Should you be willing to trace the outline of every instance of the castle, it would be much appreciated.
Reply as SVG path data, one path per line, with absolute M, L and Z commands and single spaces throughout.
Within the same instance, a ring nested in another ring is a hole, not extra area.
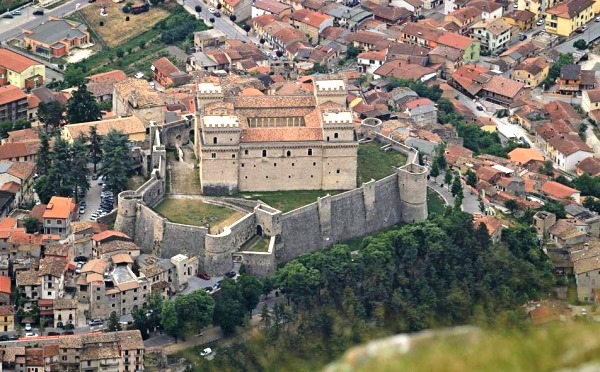
M 346 90 L 343 80 L 315 80 L 314 96 L 283 96 L 225 97 L 219 84 L 199 83 L 197 91 L 197 114 L 193 136 L 204 194 L 227 194 L 242 190 L 351 189 L 333 196 L 327 195 L 310 204 L 285 213 L 259 201 L 233 198 L 207 198 L 209 202 L 245 211 L 245 216 L 216 234 L 211 234 L 207 227 L 173 223 L 152 210 L 166 195 L 166 145 L 176 145 L 190 128 L 185 122 L 174 125 L 151 123 L 149 130 L 152 143 L 150 180 L 136 190 L 125 191 L 119 194 L 115 228 L 131 237 L 143 252 L 169 258 L 178 254 L 198 258 L 199 270 L 214 275 L 220 275 L 232 269 L 234 261 L 242 262 L 250 273 L 258 275 L 273 275 L 278 266 L 302 254 L 314 252 L 351 239 L 371 234 L 401 222 L 413 222 L 427 219 L 427 168 L 419 165 L 417 151 L 378 133 L 376 139 L 407 155 L 409 160 L 393 174 L 382 179 L 369 181 L 356 188 L 356 154 L 358 145 L 354 136 L 351 112 L 345 106 Z M 242 247 L 258 235 L 269 240 L 267 252 L 242 251 Z M 259 108 L 266 102 L 274 107 L 267 109 Z M 292 137 L 275 137 L 289 131 Z M 311 140 L 306 140 L 305 133 L 313 133 Z
M 356 188 L 357 166 L 357 143 L 354 133 L 353 113 L 346 106 L 347 89 L 344 80 L 332 78 L 314 79 L 314 94 L 282 96 L 273 95 L 224 97 L 221 86 L 211 83 L 199 83 L 198 88 L 198 107 L 200 112 L 197 117 L 195 131 L 196 135 L 195 152 L 199 162 L 199 175 L 203 194 L 232 194 L 241 191 L 317 190 L 342 190 Z

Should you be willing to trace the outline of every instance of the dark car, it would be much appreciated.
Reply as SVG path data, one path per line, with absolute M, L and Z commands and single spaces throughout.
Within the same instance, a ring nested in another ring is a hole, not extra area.
M 74 335 L 74 332 L 72 331 L 66 331 L 61 334 L 63 335 Z
M 479 111 L 483 111 L 484 110 L 483 106 L 478 105 L 477 107 L 476 105 L 476 109 Z
M 197 277 L 205 280 L 210 280 L 210 275 L 209 275 L 205 273 L 199 273 L 198 272 Z
M 221 17 L 220 11 L 219 13 L 218 11 L 214 13 L 214 16 L 217 17 Z
M 220 287 L 221 281 L 216 282 L 213 286 L 213 289 L 216 289 Z
M 212 292 L 213 288 L 214 287 L 206 286 L 208 287 L 204 287 L 203 289 L 208 292 Z
M 34 15 L 44 15 L 44 10 L 40 9 L 38 9 L 34 11 L 33 14 Z
M 8 335 L 0 335 L 0 341 L 9 341 L 10 339 Z
M 19 334 L 15 334 L 9 337 L 10 340 L 17 340 L 21 337 L 23 336 Z
M 65 324 L 63 328 L 65 330 L 72 330 L 76 327 L 72 324 Z
M 10 19 L 14 18 L 12 14 L 8 13 L 7 13 L 3 15 L 2 14 L 2 18 L 5 18 Z
M 88 260 L 88 258 L 84 256 L 78 256 L 74 258 L 74 262 L 87 262 Z
M 527 35 L 525 34 L 519 34 L 519 40 L 522 41 L 527 39 Z
M 233 278 L 237 275 L 235 271 L 231 271 L 227 273 L 224 275 L 228 278 Z
M 47 333 L 47 336 L 57 336 L 61 334 L 58 332 L 51 331 Z

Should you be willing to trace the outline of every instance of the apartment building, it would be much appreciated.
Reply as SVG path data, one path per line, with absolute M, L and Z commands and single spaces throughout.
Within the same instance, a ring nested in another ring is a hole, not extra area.
M 32 89 L 42 85 L 45 78 L 45 65 L 7 49 L 0 49 L 0 86 L 9 84 L 24 89 Z
M 7 121 L 16 121 L 20 119 L 28 119 L 27 111 L 28 109 L 27 96 L 18 86 L 13 85 L 0 86 L 0 122 Z

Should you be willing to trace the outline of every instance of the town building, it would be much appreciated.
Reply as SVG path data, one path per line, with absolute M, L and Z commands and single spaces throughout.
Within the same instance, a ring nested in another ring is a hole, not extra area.
M 522 32 L 526 32 L 534 27 L 537 19 L 536 14 L 528 10 L 517 10 L 503 15 L 502 19 L 510 25 L 517 28 Z
M 0 86 L 9 84 L 24 89 L 32 89 L 42 85 L 45 78 L 45 65 L 10 50 L 0 48 Z
M 54 57 L 61 57 L 69 53 L 72 48 L 83 48 L 91 46 L 91 39 L 86 25 L 72 21 L 50 17 L 48 21 L 30 30 L 27 29 L 23 30 L 24 35 L 23 40 L 23 47 L 30 49 L 36 53 Z
M 202 50 L 206 47 L 217 47 L 223 44 L 227 41 L 227 35 L 221 31 L 215 28 L 207 30 L 194 32 L 194 46 Z
M 271 14 L 281 19 L 286 15 L 292 14 L 293 10 L 292 6 L 283 3 L 275 0 L 257 0 L 253 2 L 252 11 L 252 18 L 260 16 L 264 14 Z
M 326 27 L 333 26 L 334 17 L 318 12 L 312 11 L 307 9 L 303 9 L 294 12 L 286 16 L 292 26 L 299 30 L 308 36 L 309 41 L 314 45 L 318 44 L 320 35 Z
M 501 241 L 501 237 L 502 225 L 501 221 L 496 218 L 492 216 L 485 216 L 478 218 L 474 219 L 474 224 L 475 228 L 478 228 L 480 224 L 484 224 L 486 228 L 490 237 L 490 239 L 493 244 L 497 244 Z
M 221 11 L 227 16 L 236 15 L 236 22 L 244 21 L 248 19 L 252 18 L 252 0 L 218 0 L 218 4 L 222 5 Z
M 595 70 L 582 70 L 581 65 L 573 64 L 569 65 L 562 65 L 561 68 L 560 75 L 556 82 L 558 87 L 558 92 L 561 94 L 579 94 L 585 90 L 590 90 L 596 88 Z
M 492 54 L 497 54 L 507 48 L 512 36 L 511 32 L 513 27 L 500 18 L 498 19 L 483 20 L 474 24 L 470 27 L 471 37 L 479 41 L 481 50 L 482 51 Z
M 55 299 L 53 302 L 54 328 L 61 328 L 68 324 L 71 324 L 76 327 L 78 326 L 78 320 L 79 314 L 78 305 L 79 303 L 77 299 Z
M 120 70 L 115 70 L 89 76 L 88 77 L 87 90 L 96 98 L 97 102 L 112 102 L 114 88 L 114 84 L 124 80 L 127 78 L 126 74 Z
M 600 109 L 600 88 L 585 90 L 582 92 L 581 103 L 581 108 L 587 113 L 591 115 L 596 115 Z
M 12 85 L 6 85 L 4 86 L 0 86 L 0 122 L 11 121 L 13 122 L 22 119 L 28 119 L 27 111 L 28 107 L 27 96 L 18 86 Z
M 169 60 L 165 57 L 161 57 L 153 62 L 151 66 L 152 74 L 152 78 L 159 84 L 164 87 L 176 86 L 184 84 L 190 81 L 191 77 L 186 73 L 182 71 Z
M 580 191 L 578 190 L 562 184 L 555 181 L 546 181 L 542 186 L 540 190 L 543 194 L 550 198 L 554 199 L 558 201 L 563 201 L 568 199 L 580 204 Z
M 2 305 L 0 308 L 0 331 L 5 332 L 11 332 L 15 330 L 14 323 L 14 310 L 13 306 L 7 305 Z
M 586 302 L 594 302 L 597 290 L 600 289 L 600 243 L 596 240 L 590 240 L 588 243 L 580 244 L 578 248 L 573 248 L 570 253 L 570 257 L 573 264 L 573 271 L 575 276 L 577 288 L 577 296 L 579 301 Z
M 573 32 L 593 19 L 594 15 L 594 0 L 568 0 L 559 3 L 546 10 L 545 25 L 545 31 L 552 34 L 555 34 L 566 37 L 570 36 Z
M 200 133 L 195 150 L 199 160 L 201 186 L 205 194 L 228 194 L 238 191 L 320 189 L 350 189 L 356 187 L 356 170 L 357 144 L 354 133 L 352 111 L 346 108 L 347 87 L 343 79 L 314 79 L 314 94 L 293 96 L 227 97 L 223 102 L 203 104 L 199 101 L 199 107 L 204 107 L 204 112 L 198 118 L 195 132 Z M 198 98 L 206 98 L 199 87 Z
M 12 293 L 11 288 L 12 287 L 11 278 L 7 274 L 7 272 L 0 275 L 0 306 L 5 306 L 10 304 L 10 297 Z M 4 260 L 7 260 L 6 256 L 1 258 Z M 2 250 L 5 251 L 5 249 Z
M 518 10 L 521 11 L 526 10 L 530 11 L 535 14 L 535 20 L 544 19 L 547 9 L 554 7 L 560 0 L 518 0 Z
M 66 237 L 69 225 L 77 216 L 77 207 L 72 198 L 53 196 L 47 205 L 43 215 L 43 228 L 45 234 L 57 234 L 64 238 Z
M 113 119 L 103 120 L 91 122 L 65 125 L 62 129 L 62 138 L 71 144 L 82 135 L 88 137 L 91 128 L 95 126 L 98 136 L 106 136 L 110 131 L 114 130 L 118 131 L 127 136 L 131 142 L 138 143 L 146 142 L 146 129 L 143 122 L 136 116 L 131 116 Z
M 544 58 L 538 57 L 528 58 L 514 68 L 514 74 L 513 78 L 517 81 L 534 88 L 540 85 L 547 77 L 549 73 L 550 65 Z

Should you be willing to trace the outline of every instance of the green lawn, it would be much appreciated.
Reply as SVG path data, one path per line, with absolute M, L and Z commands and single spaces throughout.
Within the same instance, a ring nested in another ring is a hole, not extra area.
M 442 214 L 445 210 L 445 205 L 443 200 L 437 193 L 433 191 L 428 188 L 427 191 L 427 201 L 428 213 L 429 215 L 438 214 Z
M 240 193 L 239 197 L 256 200 L 260 200 L 269 205 L 283 212 L 287 212 L 311 203 L 317 201 L 317 198 L 329 194 L 334 195 L 344 191 L 308 190 L 300 190 L 298 191 L 259 192 L 246 192 Z
M 177 199 L 165 198 L 162 202 L 155 207 L 155 210 L 170 221 L 176 223 L 200 226 L 204 226 L 205 224 L 216 225 L 237 213 L 235 210 L 224 207 L 203 203 L 201 200 L 187 199 Z
M 270 237 L 264 236 L 266 237 L 263 237 L 257 242 L 247 249 L 248 251 L 255 252 L 268 252 Z
M 370 142 L 370 143 L 358 145 L 358 180 L 359 185 L 372 179 L 378 180 L 394 173 L 394 167 L 399 167 L 405 164 L 407 159 L 405 155 L 396 151 L 384 152 L 380 150 L 380 144 L 376 142 Z

